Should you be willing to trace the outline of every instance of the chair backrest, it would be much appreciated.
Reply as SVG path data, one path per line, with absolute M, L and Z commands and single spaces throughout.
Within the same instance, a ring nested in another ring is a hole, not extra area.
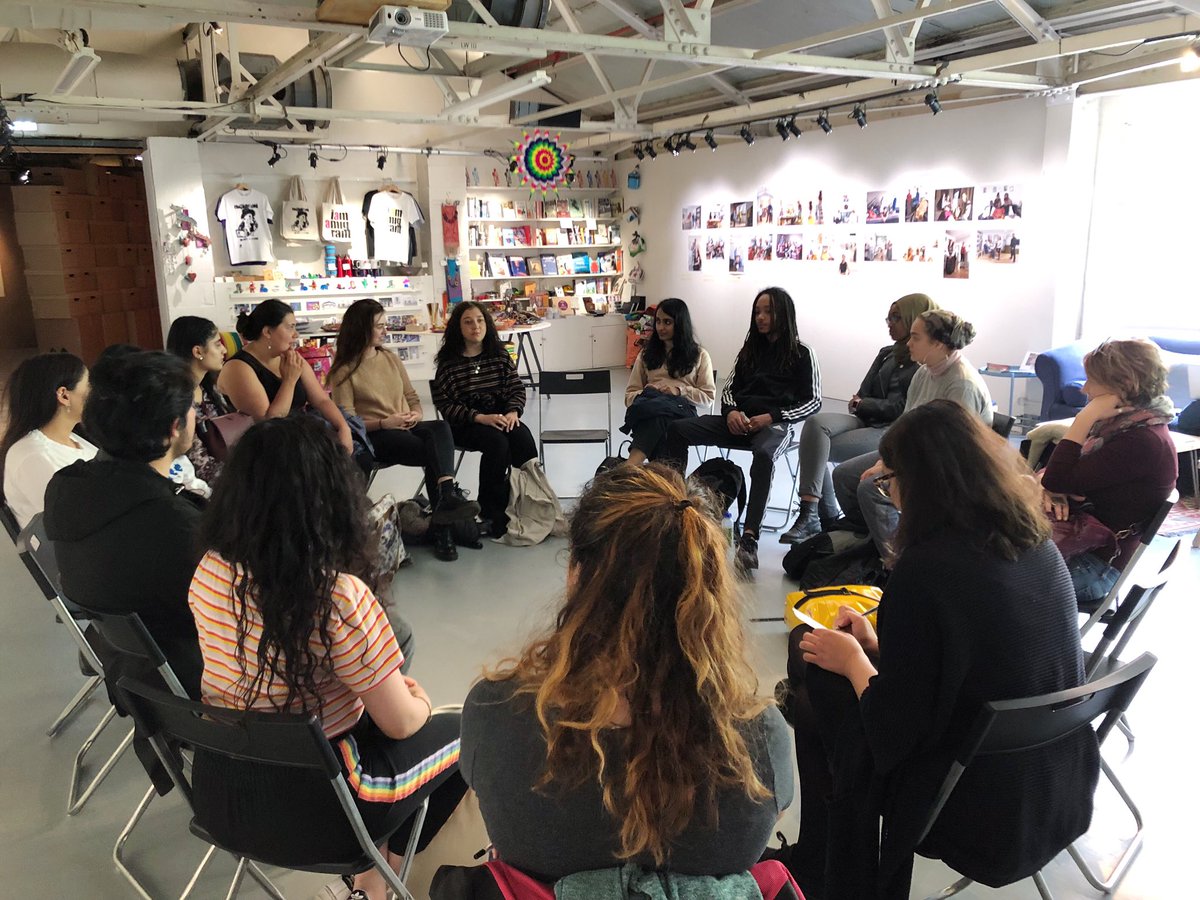
M 1007 440 L 1010 435 L 1015 423 L 1015 417 L 998 412 L 993 412 L 992 424 L 991 427 L 993 431 L 1003 438 Z
M 918 843 L 925 839 L 965 769 L 979 756 L 1009 753 L 1040 748 L 1058 742 L 1103 716 L 1103 721 L 1096 732 L 1100 743 L 1127 709 L 1157 660 L 1152 654 L 1146 653 L 1101 679 L 1070 689 L 1033 697 L 985 703 L 955 756 L 955 760 L 943 782 Z
M 16 546 L 21 560 L 47 599 L 53 599 L 59 596 L 58 586 L 60 574 L 53 543 L 46 536 L 42 512 L 38 513 L 30 521 L 25 528 L 21 530 L 16 539 Z
M 1106 625 L 1100 640 L 1089 658 L 1086 673 L 1089 678 L 1103 666 L 1108 659 L 1118 659 L 1152 603 L 1162 591 L 1181 562 L 1180 551 L 1184 542 L 1179 538 L 1156 574 L 1147 579 L 1139 577 L 1132 585 L 1124 597 L 1120 599 Z
M 543 396 L 551 396 L 555 394 L 573 395 L 607 393 L 611 391 L 611 372 L 607 369 L 587 369 L 572 371 L 542 371 L 539 381 L 539 390 Z
M 11 540 L 16 543 L 21 530 L 15 514 L 9 505 L 5 502 L 0 503 L 0 522 Z
M 188 694 L 172 669 L 159 645 L 137 613 L 100 612 L 84 609 L 87 616 L 94 621 L 104 639 L 119 652 L 146 661 L 158 671 L 173 694 L 178 697 L 187 698 Z

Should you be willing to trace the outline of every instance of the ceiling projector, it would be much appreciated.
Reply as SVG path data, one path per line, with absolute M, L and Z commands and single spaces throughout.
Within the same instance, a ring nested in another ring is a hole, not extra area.
M 448 18 L 445 12 L 428 10 L 415 7 L 391 6 L 381 6 L 370 21 L 367 41 L 373 43 L 427 48 L 448 33 Z

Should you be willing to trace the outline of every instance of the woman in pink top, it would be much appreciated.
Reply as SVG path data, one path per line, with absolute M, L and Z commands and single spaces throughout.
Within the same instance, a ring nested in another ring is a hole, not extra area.
M 207 552 L 197 567 L 189 595 L 204 660 L 202 699 L 219 707 L 317 714 L 340 760 L 367 827 L 398 868 L 416 810 L 427 796 L 431 801 L 419 848 L 423 848 L 442 826 L 466 791 L 458 772 L 459 715 L 433 714 L 431 699 L 417 681 L 400 673 L 404 658 L 388 619 L 370 587 L 375 543 L 367 532 L 365 495 L 353 463 L 324 424 L 309 417 L 267 419 L 247 431 L 228 460 L 202 522 L 201 539 Z M 357 858 L 357 844 L 328 792 L 311 791 L 291 774 L 209 760 L 197 752 L 194 771 L 197 818 L 218 838 L 238 846 L 267 847 L 303 861 Z M 239 796 L 274 797 L 279 845 L 261 826 L 238 815 Z M 383 878 L 372 870 L 353 879 L 369 900 L 385 898 Z M 286 825 L 316 821 L 327 823 L 319 829 Z

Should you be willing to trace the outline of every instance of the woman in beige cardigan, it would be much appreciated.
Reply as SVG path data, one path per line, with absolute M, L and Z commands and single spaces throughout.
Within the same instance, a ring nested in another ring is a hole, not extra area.
M 654 458 L 662 449 L 667 427 L 673 419 L 695 416 L 698 407 L 710 407 L 716 397 L 712 364 L 708 353 L 695 340 L 689 309 L 682 299 L 668 298 L 658 305 L 655 315 L 655 328 L 633 366 L 625 393 L 626 418 L 621 430 L 632 437 L 628 462 L 637 465 Z
M 441 420 L 424 420 L 420 400 L 399 357 L 382 346 L 386 332 L 386 316 L 383 307 L 373 299 L 356 300 L 344 315 L 328 380 L 334 402 L 348 413 L 361 416 L 371 440 L 377 462 L 382 465 L 423 466 L 434 509 L 432 521 L 436 556 L 448 561 L 458 557 L 449 527 L 453 522 L 476 517 L 480 509 L 476 502 L 468 501 L 454 480 L 454 442 L 449 425 Z

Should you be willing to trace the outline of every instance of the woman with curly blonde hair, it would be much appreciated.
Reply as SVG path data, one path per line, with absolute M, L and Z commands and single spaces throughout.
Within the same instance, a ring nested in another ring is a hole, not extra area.
M 668 468 L 653 463 L 645 467 L 622 466 L 600 476 L 585 490 L 572 521 L 566 595 L 552 630 L 475 685 L 467 699 L 462 720 L 462 772 L 477 794 L 488 831 L 502 860 L 544 881 L 627 863 L 687 875 L 725 875 L 746 871 L 759 859 L 779 814 L 794 796 L 789 734 L 780 714 L 757 696 L 757 679 L 747 659 L 741 612 L 726 547 L 709 498 Z

